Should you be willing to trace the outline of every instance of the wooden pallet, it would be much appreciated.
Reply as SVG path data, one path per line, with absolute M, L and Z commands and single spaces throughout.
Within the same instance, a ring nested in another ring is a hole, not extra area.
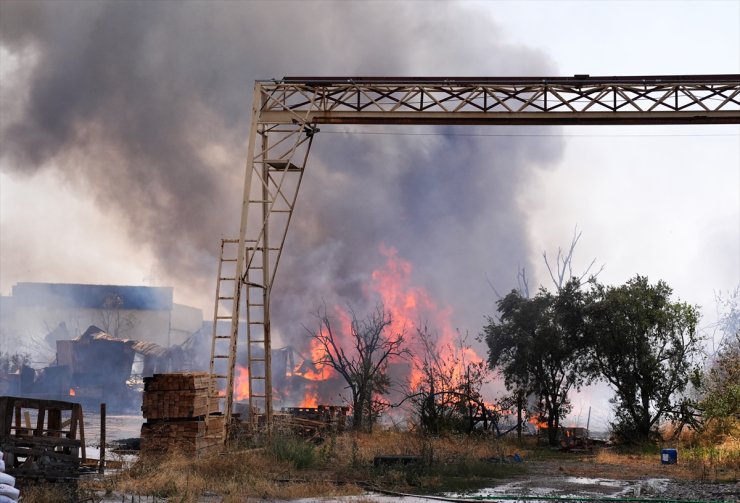
M 79 477 L 80 462 L 85 460 L 84 426 L 81 405 L 70 402 L 12 397 L 0 397 L 0 449 L 3 453 L 7 472 L 18 478 L 35 479 L 53 481 L 72 479 Z

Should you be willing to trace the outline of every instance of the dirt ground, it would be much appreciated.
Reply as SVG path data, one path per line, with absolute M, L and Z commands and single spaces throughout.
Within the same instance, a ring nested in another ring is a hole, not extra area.
M 458 496 L 482 496 L 489 497 L 497 495 L 552 496 L 677 499 L 699 501 L 740 501 L 740 482 L 720 483 L 698 480 L 693 480 L 681 465 L 662 465 L 658 463 L 647 465 L 629 466 L 599 463 L 589 458 L 579 458 L 571 460 L 565 459 L 527 462 L 526 473 L 521 476 L 499 481 L 495 487 L 485 489 L 469 495 L 454 495 Z
M 658 459 L 647 461 L 635 458 L 622 463 L 598 462 L 595 456 L 573 455 L 573 457 L 560 457 L 549 459 L 525 459 L 521 466 L 521 473 L 493 481 L 490 487 L 471 493 L 460 494 L 450 493 L 443 496 L 455 499 L 481 497 L 494 502 L 496 496 L 559 497 L 577 496 L 584 497 L 640 498 L 724 502 L 740 502 L 740 482 L 711 483 L 712 474 L 708 474 L 704 481 L 697 472 L 680 463 L 676 465 L 661 465 Z M 138 437 L 143 417 L 131 415 L 108 415 L 107 442 L 124 438 Z M 332 502 L 346 502 L 353 501 L 381 503 L 400 500 L 400 495 L 372 493 L 359 497 L 321 498 L 298 500 L 302 503 L 313 501 Z M 93 452 L 99 443 L 99 415 L 90 413 L 85 416 L 87 442 Z M 112 502 L 131 501 L 131 495 L 113 494 L 101 501 Z M 215 495 L 205 495 L 199 500 L 210 503 L 220 502 L 221 498 Z M 410 503 L 433 500 L 425 497 L 406 497 L 401 500 Z M 162 499 L 135 496 L 134 501 L 166 501 Z M 109 460 L 117 457 L 109 453 Z M 95 457 L 96 452 L 90 454 Z
M 680 465 L 649 465 L 638 467 L 615 466 L 611 464 L 597 463 L 588 458 L 526 461 L 522 464 L 522 473 L 505 479 L 499 479 L 490 487 L 470 493 L 449 493 L 437 496 L 403 495 L 399 493 L 387 493 L 369 492 L 361 496 L 349 496 L 333 498 L 318 497 L 295 500 L 299 503 L 329 502 L 385 503 L 400 501 L 407 503 L 417 503 L 442 500 L 455 501 L 497 501 L 496 496 L 508 496 L 502 502 L 511 503 L 510 496 L 525 496 L 527 503 L 550 503 L 546 499 L 537 500 L 537 495 L 547 499 L 558 497 L 567 501 L 567 497 L 640 499 L 653 500 L 681 500 L 695 502 L 740 502 L 740 482 L 722 483 L 687 479 L 685 471 Z M 106 503 L 130 501 L 131 495 L 115 494 L 101 500 Z M 219 503 L 223 500 L 218 495 L 204 495 L 198 500 L 204 503 Z M 148 497 L 137 497 L 132 501 L 153 502 L 163 502 L 167 500 Z

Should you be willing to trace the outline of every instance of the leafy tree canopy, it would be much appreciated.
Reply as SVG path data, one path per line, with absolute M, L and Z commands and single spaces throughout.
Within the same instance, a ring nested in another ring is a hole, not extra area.
M 672 289 L 662 281 L 651 285 L 646 277 L 637 276 L 621 286 L 609 287 L 594 283 L 587 302 L 585 326 L 592 344 L 592 360 L 601 375 L 615 390 L 616 431 L 627 440 L 645 440 L 657 427 L 662 417 L 677 418 L 685 411 L 686 404 L 680 395 L 685 389 L 691 375 L 696 369 L 694 361 L 700 350 L 700 338 L 696 331 L 699 315 L 697 307 L 671 300 Z
M 574 279 L 569 282 L 554 295 L 543 288 L 532 298 L 525 298 L 518 291 L 513 291 L 498 301 L 498 319 L 490 317 L 484 329 L 484 336 L 489 348 L 489 366 L 500 369 L 508 389 L 534 393 L 541 398 L 543 416 L 547 419 L 549 440 L 551 444 L 556 444 L 559 421 L 569 410 L 568 394 L 571 389 L 578 389 L 592 377 L 586 360 L 588 342 L 585 336 L 583 313 L 586 299 L 578 281 Z

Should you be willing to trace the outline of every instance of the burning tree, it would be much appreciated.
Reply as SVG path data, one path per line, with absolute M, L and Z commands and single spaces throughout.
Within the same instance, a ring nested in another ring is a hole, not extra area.
M 404 347 L 404 332 L 386 335 L 387 329 L 392 323 L 391 315 L 386 312 L 383 306 L 379 304 L 374 311 L 364 319 L 358 319 L 354 311 L 348 307 L 349 323 L 347 330 L 350 336 L 344 339 L 337 333 L 325 308 L 317 312 L 320 324 L 318 331 L 310 332 L 312 337 L 322 347 L 318 361 L 313 362 L 318 366 L 329 366 L 343 377 L 351 393 L 351 402 L 353 410 L 353 429 L 371 431 L 378 408 L 378 395 L 383 395 L 388 391 L 390 383 L 387 370 L 390 359 L 396 357 L 404 357 L 410 353 Z
M 494 418 L 494 411 L 489 408 L 482 399 L 481 389 L 486 380 L 488 373 L 485 363 L 472 349 L 464 337 L 460 333 L 455 343 L 440 344 L 437 338 L 425 327 L 416 329 L 418 342 L 421 347 L 421 354 L 414 361 L 415 368 L 406 398 L 413 404 L 419 426 L 428 433 L 437 434 L 444 430 L 450 430 L 472 432 L 477 422 L 482 420 L 486 428 Z

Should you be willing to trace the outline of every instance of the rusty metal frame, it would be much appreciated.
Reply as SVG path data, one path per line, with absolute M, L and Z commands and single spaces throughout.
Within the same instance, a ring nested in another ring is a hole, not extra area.
M 287 77 L 280 81 L 257 81 L 255 85 L 238 244 L 236 271 L 232 307 L 228 382 L 225 395 L 225 414 L 230 418 L 233 405 L 234 369 L 241 312 L 245 313 L 250 381 L 250 406 L 263 405 L 268 429 L 272 426 L 272 393 L 270 363 L 270 300 L 275 276 L 313 138 L 320 124 L 497 125 L 630 125 L 655 124 L 740 124 L 740 74 L 727 75 L 598 77 L 579 75 L 573 77 L 425 78 L 403 77 Z

